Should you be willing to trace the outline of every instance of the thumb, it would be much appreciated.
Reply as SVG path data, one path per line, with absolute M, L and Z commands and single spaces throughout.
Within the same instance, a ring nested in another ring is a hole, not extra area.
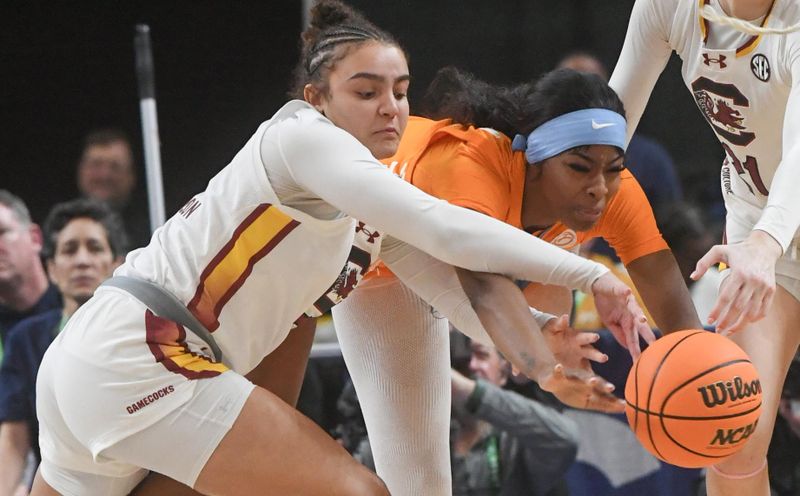
M 690 278 L 695 281 L 700 279 L 712 265 L 721 262 L 727 263 L 727 258 L 725 250 L 719 244 L 713 247 L 697 262 L 695 270 L 690 274 Z

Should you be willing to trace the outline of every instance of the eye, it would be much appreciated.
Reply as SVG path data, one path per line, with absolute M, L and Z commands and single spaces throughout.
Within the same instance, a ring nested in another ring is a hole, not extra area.
M 587 173 L 591 171 L 591 167 L 577 163 L 568 163 L 567 166 L 573 170 L 577 172 L 583 173 Z
M 360 91 L 356 93 L 363 99 L 370 99 L 374 97 L 376 93 L 377 92 L 371 91 Z
M 402 100 L 406 98 L 407 96 L 408 95 L 404 92 L 395 92 L 395 95 L 394 95 L 397 100 Z

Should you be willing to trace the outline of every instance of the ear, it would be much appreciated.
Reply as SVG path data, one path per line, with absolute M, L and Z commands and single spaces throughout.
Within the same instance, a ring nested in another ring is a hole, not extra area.
M 57 282 L 54 276 L 54 260 L 52 259 L 47 259 L 46 262 L 47 270 L 47 274 L 49 279 L 52 283 L 57 285 Z
M 32 244 L 35 246 L 37 253 L 41 253 L 43 246 L 43 234 L 40 226 L 34 223 L 30 223 L 28 230 Z
M 306 84 L 303 90 L 303 94 L 304 100 L 316 108 L 319 112 L 324 113 L 323 101 L 323 97 L 319 89 L 311 84 Z
M 117 268 L 125 261 L 125 257 L 121 255 L 119 255 L 113 260 L 112 265 L 112 272 Z

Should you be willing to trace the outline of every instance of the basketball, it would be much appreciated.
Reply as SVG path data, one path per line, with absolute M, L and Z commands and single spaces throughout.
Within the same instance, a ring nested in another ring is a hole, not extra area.
M 757 372 L 746 353 L 731 340 L 715 333 L 702 330 L 688 330 L 671 333 L 657 340 L 647 348 L 633 365 L 627 379 L 625 390 L 627 419 L 632 429 L 643 446 L 656 457 L 670 464 L 688 468 L 696 468 L 712 465 L 741 449 L 756 427 L 761 410 L 762 392 Z

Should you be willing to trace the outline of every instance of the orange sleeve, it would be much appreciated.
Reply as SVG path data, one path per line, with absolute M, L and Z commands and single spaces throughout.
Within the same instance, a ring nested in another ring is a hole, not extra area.
M 510 209 L 509 186 L 509 179 L 506 168 L 502 165 L 501 157 L 495 157 L 482 153 L 475 153 L 471 143 L 448 135 L 431 144 L 418 160 L 411 181 L 414 185 L 431 195 L 445 200 L 450 203 L 477 211 L 501 220 L 505 220 Z
M 663 250 L 668 248 L 657 226 L 652 209 L 639 183 L 628 170 L 623 170 L 619 190 L 608 205 L 602 220 L 596 228 L 597 234 L 607 240 L 625 265 L 643 256 Z

